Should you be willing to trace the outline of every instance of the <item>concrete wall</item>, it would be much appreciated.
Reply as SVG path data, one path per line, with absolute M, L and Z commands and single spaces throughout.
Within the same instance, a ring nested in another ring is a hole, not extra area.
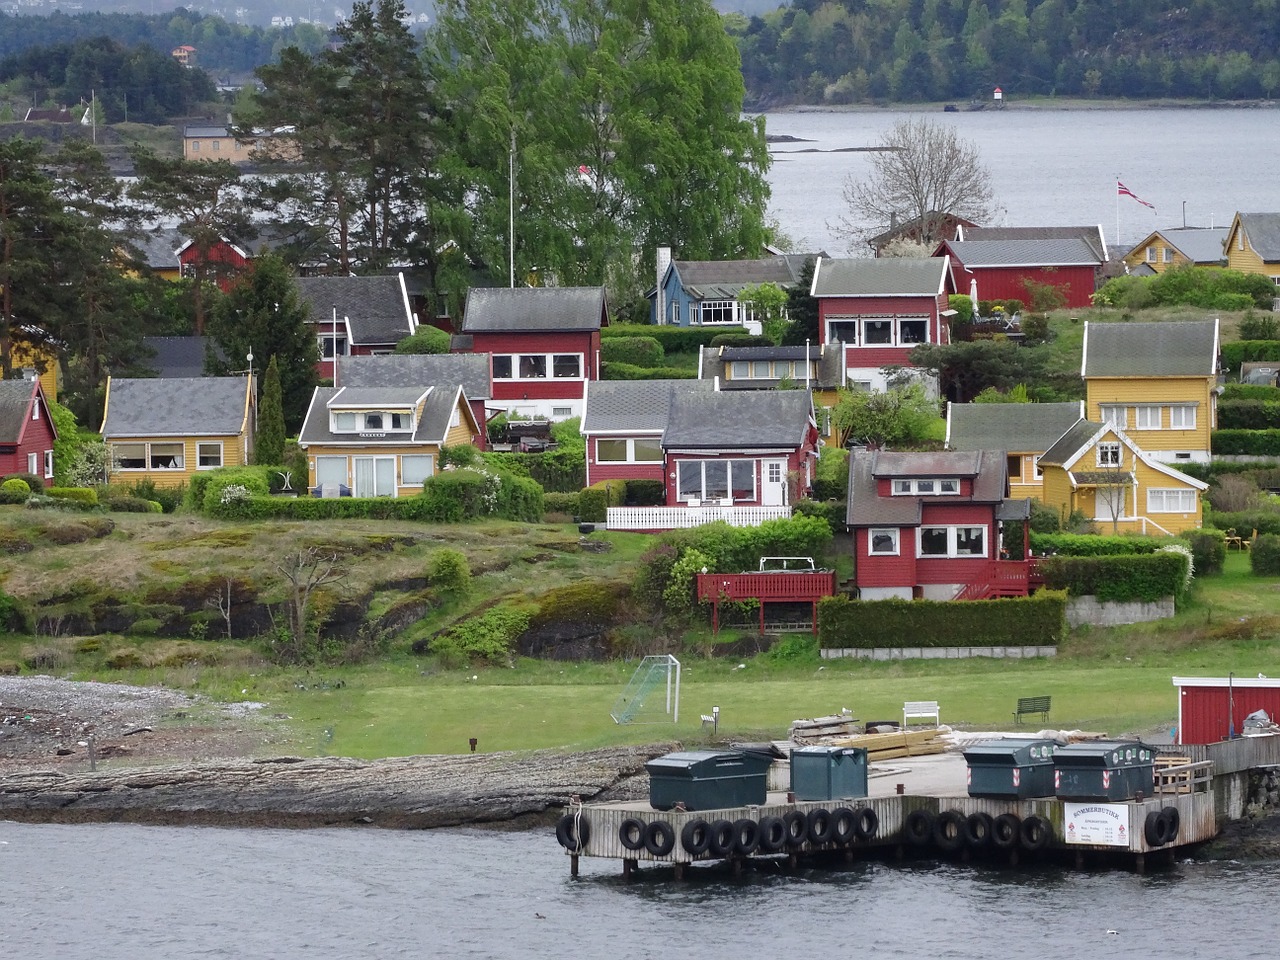
M 1173 597 L 1167 597 L 1155 602 L 1099 602 L 1094 595 L 1068 598 L 1065 618 L 1072 629 L 1085 624 L 1100 626 L 1110 626 L 1151 621 L 1173 617 L 1175 612 Z
M 822 648 L 819 654 L 825 659 L 849 658 L 877 660 L 881 661 L 911 659 L 962 659 L 976 657 L 1019 659 L 1037 657 L 1056 657 L 1057 646 L 1022 646 L 1018 647 L 990 646 L 914 647 L 872 648 Z

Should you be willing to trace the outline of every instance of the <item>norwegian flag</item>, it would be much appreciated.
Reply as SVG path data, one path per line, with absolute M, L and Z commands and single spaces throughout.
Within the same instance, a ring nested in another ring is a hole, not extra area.
M 1121 182 L 1117 180 L 1117 191 L 1119 196 L 1126 196 L 1133 199 L 1145 207 L 1155 210 L 1154 205 L 1142 199 L 1135 194 Z

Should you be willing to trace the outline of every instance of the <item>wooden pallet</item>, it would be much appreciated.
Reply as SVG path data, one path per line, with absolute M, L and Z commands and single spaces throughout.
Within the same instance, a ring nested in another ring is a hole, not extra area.
M 1182 769 L 1170 772 L 1170 768 L 1187 767 L 1192 761 L 1188 756 L 1158 755 L 1154 759 L 1154 775 L 1157 790 L 1163 793 L 1192 793 L 1193 770 L 1189 769 Z

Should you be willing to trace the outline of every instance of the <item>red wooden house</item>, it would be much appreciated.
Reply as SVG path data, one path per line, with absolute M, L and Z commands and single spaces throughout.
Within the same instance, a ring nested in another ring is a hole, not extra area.
M 604 287 L 526 288 L 475 288 L 469 291 L 459 334 L 453 337 L 451 350 L 460 353 L 482 353 L 490 355 L 492 386 L 491 406 L 519 416 L 562 421 L 582 414 L 587 382 L 600 379 L 600 329 L 608 323 L 608 308 Z
M 1256 711 L 1264 710 L 1272 721 L 1280 720 L 1280 680 L 1260 675 L 1243 677 L 1193 678 L 1174 677 L 1172 682 L 1178 689 L 1178 717 L 1176 743 L 1181 744 L 1209 744 L 1243 734 L 1245 717 Z
M 975 282 L 980 300 L 1029 300 L 1028 283 L 1052 286 L 1061 291 L 1069 308 L 1090 307 L 1105 260 L 1105 254 L 1083 238 L 1056 239 L 1030 239 L 945 241 L 938 246 L 934 257 L 949 258 L 952 287 L 961 292 L 968 292 Z
M 205 251 L 201 250 L 194 240 L 186 239 L 176 251 L 180 275 L 184 277 L 203 276 L 214 281 L 223 293 L 229 292 L 252 258 L 252 254 L 245 248 L 224 238 L 220 238 Z
M 1005 451 L 981 450 L 958 452 L 892 452 L 869 450 L 853 452 L 850 463 L 847 522 L 854 538 L 857 586 L 863 599 L 916 598 L 943 600 L 1027 594 L 1028 566 L 1023 561 L 1000 561 L 1002 521 L 1027 518 L 1030 501 L 1010 501 Z
M 347 356 L 365 356 L 390 354 L 398 343 L 417 331 L 417 320 L 412 310 L 403 274 L 376 276 L 302 277 L 295 281 L 320 345 L 319 376 L 333 379 L 335 358 Z
M 57 436 L 56 428 L 50 416 L 48 405 L 39 379 L 0 380 L 0 476 L 16 473 L 29 473 L 49 481 L 53 478 L 53 443 Z
M 882 391 L 889 385 L 885 367 L 910 367 L 909 353 L 916 345 L 950 343 L 948 295 L 954 291 L 948 260 L 932 258 L 835 259 L 818 258 L 810 294 L 819 300 L 820 341 L 844 345 L 843 384 L 857 389 Z
M 587 382 L 580 431 L 586 440 L 586 485 L 613 479 L 663 481 L 667 471 L 662 443 L 672 405 L 680 395 L 714 392 L 715 383 L 709 380 L 597 380 Z

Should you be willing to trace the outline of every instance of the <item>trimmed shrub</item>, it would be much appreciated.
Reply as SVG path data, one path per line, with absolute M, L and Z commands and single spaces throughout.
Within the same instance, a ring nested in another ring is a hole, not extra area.
M 582 489 L 578 496 L 578 509 L 577 514 L 583 522 L 602 523 L 607 519 L 608 496 L 606 490 L 595 487 Z
M 1037 644 L 1057 644 L 1066 636 L 1066 594 L 1060 591 L 1040 591 L 1031 597 L 967 602 L 914 600 L 860 601 L 843 595 L 822 599 L 818 605 L 819 643 L 822 648 L 918 647 L 963 646 L 1025 646 L 1032 637 Z
M 650 337 L 660 341 L 666 355 L 677 353 L 696 353 L 701 347 L 709 346 L 716 337 L 731 333 L 747 334 L 744 327 L 702 326 L 685 327 L 674 325 L 611 324 L 601 329 L 602 349 L 604 341 L 612 338 L 641 337 Z
M 427 516 L 422 518 L 443 522 L 456 522 L 475 519 L 498 518 L 539 523 L 544 511 L 542 487 L 531 479 L 510 474 L 468 469 L 455 469 L 443 471 L 427 479 L 419 498 L 424 501 Z
M 714 337 L 709 345 L 713 348 L 728 347 L 766 347 L 773 346 L 773 341 L 766 336 L 741 333 L 723 333 Z
M 43 478 L 35 474 L 24 472 L 16 472 L 0 477 L 0 487 L 9 480 L 14 479 L 19 479 L 26 483 L 29 492 L 38 494 L 44 492 L 45 484 Z
M 1130 602 L 1153 602 L 1169 596 L 1182 597 L 1188 580 L 1188 558 L 1181 553 L 1162 552 L 1142 555 L 1080 556 L 1055 556 L 1042 559 L 1038 567 L 1048 588 L 1066 591 L 1075 596 L 1094 595 L 1101 601 Z
M 1221 574 L 1225 563 L 1226 553 L 1225 534 L 1221 530 L 1203 529 L 1190 531 L 1184 535 L 1192 551 L 1194 569 L 1199 576 Z
M 428 558 L 427 574 L 430 586 L 445 592 L 457 594 L 463 593 L 469 588 L 472 575 L 466 555 L 460 551 L 449 547 L 435 552 Z
M 1262 510 L 1238 512 L 1221 512 L 1216 511 L 1206 511 L 1205 523 L 1217 529 L 1235 529 L 1240 536 L 1249 537 L 1255 531 L 1260 534 L 1271 534 L 1280 535 L 1280 512 Z
M 11 477 L 0 483 L 0 504 L 21 504 L 29 500 L 32 494 L 30 486 L 22 479 L 17 477 Z
M 1280 400 L 1243 399 L 1223 400 L 1218 403 L 1218 425 L 1222 429 L 1261 430 L 1280 428 Z
M 657 380 L 680 379 L 696 379 L 696 371 L 681 368 L 667 367 L 645 367 L 619 362 L 608 362 L 602 364 L 602 370 L 601 379 L 612 380 Z
M 93 488 L 74 487 L 50 487 L 45 492 L 46 496 L 53 498 L 69 500 L 95 506 L 99 503 L 97 491 Z
M 239 483 L 258 494 L 265 495 L 270 491 L 270 473 L 277 468 L 266 466 L 250 466 L 246 467 L 226 467 L 208 471 L 198 471 L 190 477 L 187 483 L 184 500 L 186 505 L 194 511 L 203 511 L 206 507 L 208 490 L 211 485 L 224 486 L 233 483 Z M 254 477 L 252 481 L 244 481 L 245 476 Z M 212 500 L 217 501 L 220 497 L 215 495 Z
M 1211 432 L 1211 449 L 1215 456 L 1243 455 L 1264 456 L 1280 456 L 1280 429 L 1251 430 L 1241 429 L 1219 429 Z
M 109 511 L 116 512 L 147 513 L 163 513 L 162 505 L 157 502 L 109 490 L 106 496 L 100 501 Z
M 662 345 L 656 338 L 649 336 L 642 337 L 613 337 L 601 340 L 601 357 L 604 362 L 618 362 L 643 367 L 659 366 L 665 355 Z
M 1127 535 L 1110 536 L 1085 534 L 1041 534 L 1033 531 L 1030 538 L 1031 547 L 1036 556 L 1055 554 L 1071 556 L 1096 556 L 1152 553 L 1172 542 L 1166 537 Z
M 633 479 L 625 481 L 625 502 L 638 506 L 660 506 L 665 504 L 666 498 L 665 486 L 662 480 Z
M 544 496 L 544 509 L 547 514 L 555 513 L 576 516 L 579 512 L 579 493 L 546 492 Z
M 1226 401 L 1249 400 L 1280 402 L 1280 387 L 1256 384 L 1229 383 L 1222 386 L 1223 392 L 1219 401 L 1221 410 L 1221 404 Z
M 1251 569 L 1255 575 L 1268 576 L 1275 576 L 1280 575 L 1280 535 L 1266 534 L 1255 539 L 1249 552 Z

